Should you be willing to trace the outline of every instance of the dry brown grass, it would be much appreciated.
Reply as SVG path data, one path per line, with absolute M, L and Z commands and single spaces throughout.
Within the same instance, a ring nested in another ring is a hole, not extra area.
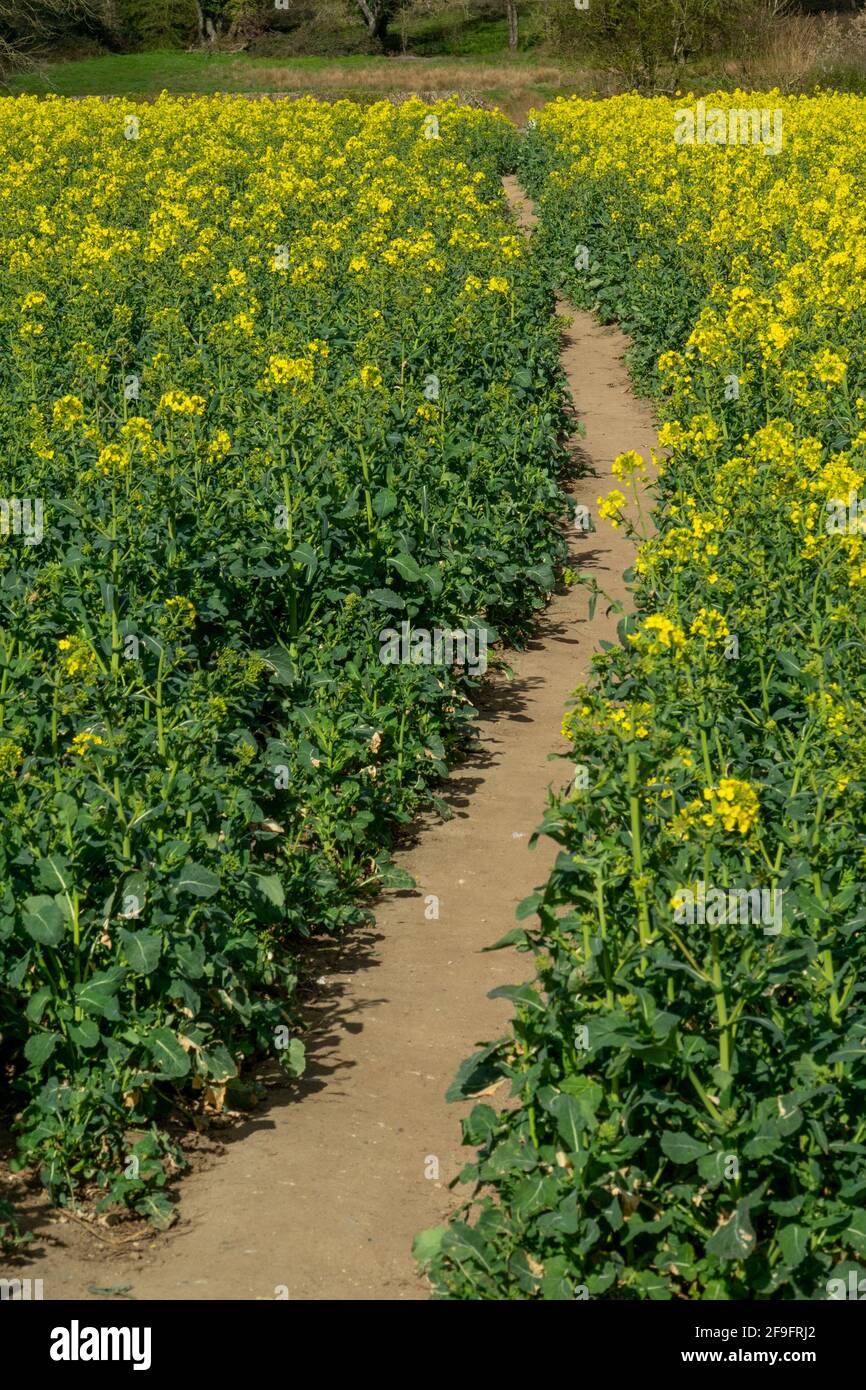
M 776 20 L 755 44 L 753 53 L 738 63 L 726 65 L 726 71 L 738 80 L 760 89 L 778 88 L 784 92 L 795 91 L 822 79 L 823 75 L 835 66 L 859 68 L 866 74 L 866 12 L 855 15 L 791 15 Z
M 351 87 L 388 91 L 398 88 L 452 90 L 499 88 L 510 91 L 542 84 L 561 85 L 566 79 L 565 69 L 551 65 L 479 63 L 451 61 L 432 61 L 416 58 L 411 60 L 389 59 L 371 60 L 356 64 L 336 64 L 314 68 L 256 65 L 256 78 L 271 91 L 333 89 Z M 240 87 L 249 76 L 249 65 L 236 64 L 229 71 L 229 75 Z

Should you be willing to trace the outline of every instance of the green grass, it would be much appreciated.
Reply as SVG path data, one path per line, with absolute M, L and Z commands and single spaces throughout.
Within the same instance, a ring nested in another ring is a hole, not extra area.
M 508 51 L 507 21 L 478 18 L 471 24 L 449 27 L 438 16 L 428 20 L 426 24 L 419 21 L 410 37 L 410 52 L 424 56 L 442 54 L 444 49 L 450 56 L 498 56 Z
M 270 85 L 257 81 L 257 69 L 273 71 L 273 59 L 254 60 L 238 54 L 189 53 L 171 50 L 159 51 L 121 55 L 108 55 L 76 61 L 50 63 L 36 71 L 17 75 L 9 79 L 5 85 L 7 92 L 42 94 L 51 92 L 66 96 L 105 95 L 154 96 L 164 89 L 176 93 L 211 93 L 237 86 L 235 79 L 239 66 L 249 69 L 249 84 L 243 90 L 270 90 Z M 312 71 L 338 61 L 348 66 L 364 59 L 307 57 L 281 61 L 281 66 Z

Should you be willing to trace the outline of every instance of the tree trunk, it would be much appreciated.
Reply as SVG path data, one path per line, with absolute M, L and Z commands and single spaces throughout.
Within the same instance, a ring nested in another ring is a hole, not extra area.
M 365 0 L 357 0 L 358 5 L 362 12 L 367 24 L 369 36 L 377 41 L 384 50 L 389 21 L 394 7 L 381 2 L 372 6 Z
M 366 0 L 356 0 L 362 12 L 367 25 L 370 36 L 374 37 L 376 33 L 377 17 L 375 13 L 366 2 Z
M 506 8 L 507 12 L 508 27 L 509 49 L 516 52 L 518 45 L 518 17 L 517 0 L 507 0 Z

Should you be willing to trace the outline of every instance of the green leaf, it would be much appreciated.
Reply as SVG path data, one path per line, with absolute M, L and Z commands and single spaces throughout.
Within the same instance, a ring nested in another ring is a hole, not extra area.
M 401 577 L 409 582 L 417 582 L 423 577 L 419 566 L 412 556 L 406 552 L 401 552 L 396 556 L 388 558 L 386 563 L 394 566 Z
M 154 1062 L 154 1068 L 159 1076 L 166 1079 L 178 1079 L 188 1074 L 191 1065 L 189 1056 L 180 1043 L 176 1035 L 167 1026 L 153 1030 L 146 1041 Z
M 115 972 L 103 972 L 94 975 L 83 984 L 77 987 L 75 992 L 78 1005 L 88 1014 L 107 1018 L 113 1021 L 120 1021 L 120 1016 L 116 996 L 121 977 Z
M 420 1231 L 414 1238 L 412 1248 L 412 1255 L 415 1260 L 422 1268 L 426 1268 L 435 1257 L 439 1254 L 444 1236 L 449 1228 L 445 1224 Z
M 268 875 L 254 874 L 251 879 L 255 891 L 274 907 L 281 909 L 285 906 L 285 892 L 281 876 L 276 874 Z
M 65 934 L 65 920 L 60 909 L 52 898 L 44 895 L 27 898 L 23 905 L 23 922 L 24 928 L 32 939 L 43 945 L 52 946 L 59 944 Z
M 94 1047 L 99 1041 L 101 1036 L 99 1026 L 91 1019 L 83 1019 L 77 1024 L 69 1024 L 69 1037 L 77 1046 L 87 1049 Z
M 577 1153 L 580 1147 L 579 1136 L 588 1125 L 580 1103 L 572 1096 L 564 1093 L 555 1097 L 549 1108 L 556 1121 L 558 1132 L 571 1153 Z
M 809 1233 L 807 1229 L 797 1224 L 791 1224 L 781 1229 L 778 1233 L 778 1239 L 785 1265 L 792 1270 L 804 1259 L 808 1249 Z
M 460 1066 L 456 1076 L 446 1092 L 446 1101 L 453 1102 L 467 1099 L 500 1078 L 500 1073 L 496 1064 L 491 1058 L 497 1049 L 498 1044 L 492 1044 L 472 1054 Z
M 594 1127 L 596 1120 L 596 1112 L 603 1099 L 604 1093 L 602 1086 L 585 1074 L 574 1074 L 565 1078 L 561 1084 L 561 1090 L 575 1099 L 580 1109 L 586 1125 Z
M 658 1273 L 647 1270 L 641 1270 L 636 1276 L 634 1287 L 638 1293 L 638 1296 L 647 1297 L 652 1300 L 661 1301 L 670 1300 L 673 1296 L 673 1290 L 669 1279 Z
M 154 1192 L 148 1192 L 136 1201 L 135 1206 L 136 1212 L 143 1216 L 158 1230 L 166 1230 L 173 1224 L 176 1214 L 169 1199 L 164 1193 Z
M 749 1202 L 740 1199 L 735 1210 L 726 1221 L 721 1223 L 706 1244 L 706 1253 L 719 1259 L 730 1260 L 741 1260 L 747 1258 L 755 1248 L 755 1235 L 749 1215 Z
M 558 1182 L 555 1176 L 534 1173 L 517 1184 L 512 1199 L 513 1209 L 522 1222 L 543 1210 L 555 1206 L 558 1193 Z
M 377 865 L 381 887 L 399 890 L 410 890 L 416 887 L 416 881 L 407 871 L 380 857 Z
M 279 646 L 275 646 L 269 649 L 260 651 L 256 653 L 266 664 L 272 675 L 279 684 L 291 684 L 294 680 L 295 673 L 293 661 L 289 653 Z
M 386 517 L 394 511 L 397 506 L 398 502 L 397 496 L 392 490 L 385 488 L 376 493 L 372 502 L 373 512 L 381 519 Z
M 204 944 L 197 937 L 188 941 L 182 941 L 174 944 L 174 952 L 179 967 L 184 976 L 190 979 L 199 979 L 204 972 L 206 963 Z
M 160 936 L 155 933 L 140 930 L 134 932 L 121 928 L 120 935 L 124 957 L 135 972 L 146 975 L 154 970 L 160 959 L 162 946 Z
M 43 986 L 29 997 L 25 1012 L 28 1021 L 36 1025 L 40 1024 L 46 1004 L 52 996 L 53 992 L 50 986 Z
M 125 916 L 129 920 L 141 912 L 146 904 L 147 896 L 147 878 L 142 872 L 132 872 L 125 876 L 119 896 L 118 915 Z
M 296 547 L 291 553 L 292 558 L 296 564 L 306 567 L 308 580 L 314 575 L 318 567 L 319 562 L 317 554 L 308 543 L 304 542 Z
M 60 1035 L 54 1032 L 40 1032 L 29 1037 L 24 1047 L 24 1055 L 31 1066 L 40 1069 L 53 1053 L 57 1044 L 61 1040 Z
M 677 1164 L 683 1164 L 695 1162 L 710 1152 L 710 1147 L 707 1143 L 698 1141 L 682 1131 L 666 1131 L 662 1134 L 660 1143 L 663 1153 Z
M 390 610 L 395 610 L 399 611 L 404 609 L 406 605 L 404 600 L 392 590 L 387 588 L 377 588 L 369 591 L 367 597 L 372 600 L 380 606 Z
M 866 1211 L 861 1210 L 854 1213 L 848 1224 L 841 1234 L 843 1240 L 850 1245 L 857 1255 L 861 1257 L 866 1256 Z
M 556 1257 L 546 1262 L 544 1275 L 541 1282 L 541 1296 L 544 1301 L 565 1301 L 572 1302 L 574 1298 L 574 1290 L 566 1276 L 567 1260 L 561 1257 Z
M 698 1172 L 711 1187 L 718 1187 L 727 1176 L 726 1171 L 729 1160 L 733 1156 L 722 1150 L 713 1150 L 698 1159 Z
M 304 1043 L 298 1038 L 292 1038 L 287 1049 L 283 1052 L 283 1067 L 288 1074 L 294 1077 L 299 1077 L 303 1075 L 306 1068 L 306 1055 Z
M 522 920 L 536 912 L 543 900 L 543 893 L 536 891 L 524 899 L 519 903 L 515 913 L 516 920 Z
M 201 865 L 192 862 L 185 865 L 176 878 L 174 885 L 176 892 L 185 892 L 204 899 L 212 898 L 219 890 L 220 884 L 220 878 L 209 869 Z
M 71 893 L 72 884 L 71 873 L 71 868 L 67 860 L 57 855 L 51 855 L 37 861 L 37 875 L 39 883 L 52 893 L 62 892 L 67 894 Z
M 519 927 L 515 927 L 491 945 L 481 949 L 485 952 L 490 952 L 499 950 L 504 948 L 518 946 L 527 944 L 529 939 L 524 929 Z
M 494 1270 L 496 1259 L 493 1249 L 484 1239 L 479 1230 L 471 1227 L 460 1221 L 454 1221 L 443 1237 L 442 1253 L 456 1260 L 476 1263 L 492 1275 Z
M 217 1084 L 222 1083 L 238 1075 L 236 1064 L 224 1044 L 218 1043 L 214 1046 L 202 1049 L 199 1055 L 206 1068 L 209 1080 Z

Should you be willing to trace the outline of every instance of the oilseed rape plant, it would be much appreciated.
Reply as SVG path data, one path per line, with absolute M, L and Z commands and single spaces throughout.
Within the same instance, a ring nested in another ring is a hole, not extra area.
M 17 1102 L 18 1164 L 36 1164 L 55 1199 L 70 1201 L 82 1190 L 168 1223 L 167 1176 L 182 1159 L 168 1122 L 179 1115 L 195 1126 L 256 1099 L 244 1065 L 268 1053 L 295 1077 L 305 1064 L 294 1011 L 300 941 L 353 924 L 382 885 L 407 885 L 388 858 L 393 839 L 471 738 L 473 673 L 456 661 L 381 661 L 382 631 L 472 633 L 475 652 L 500 636 L 517 641 L 550 591 L 561 554 L 563 397 L 548 287 L 504 213 L 498 174 L 516 137 L 501 115 L 442 106 L 162 98 L 152 104 L 24 98 L 0 100 L 0 494 L 6 500 L 0 543 L 0 1046 Z M 439 139 L 424 135 L 433 114 Z
M 455 1100 L 508 1083 L 511 1104 L 478 1103 L 463 1127 L 476 1153 L 462 1177 L 476 1187 L 467 1212 L 418 1238 L 417 1252 L 440 1298 L 826 1299 L 866 1255 L 866 1012 L 863 1001 L 866 870 L 862 830 L 866 805 L 866 539 L 858 526 L 836 524 L 866 480 L 866 214 L 866 103 L 856 96 L 730 93 L 706 97 L 706 109 L 777 111 L 770 158 L 762 141 L 678 140 L 678 115 L 693 98 L 557 100 L 535 115 L 518 157 L 526 189 L 540 201 L 536 252 L 570 297 L 631 333 L 635 379 L 657 397 L 661 422 L 653 532 L 638 535 L 624 508 L 636 471 L 625 455 L 600 515 L 635 532 L 634 613 L 620 622 L 620 646 L 601 652 L 563 727 L 583 776 L 552 797 L 541 829 L 561 846 L 550 880 L 520 906 L 520 925 L 505 938 L 533 957 L 535 979 L 503 991 L 516 1008 L 510 1033 L 468 1058 L 451 1090 Z M 759 913 L 704 912 L 705 901 L 759 902 Z

